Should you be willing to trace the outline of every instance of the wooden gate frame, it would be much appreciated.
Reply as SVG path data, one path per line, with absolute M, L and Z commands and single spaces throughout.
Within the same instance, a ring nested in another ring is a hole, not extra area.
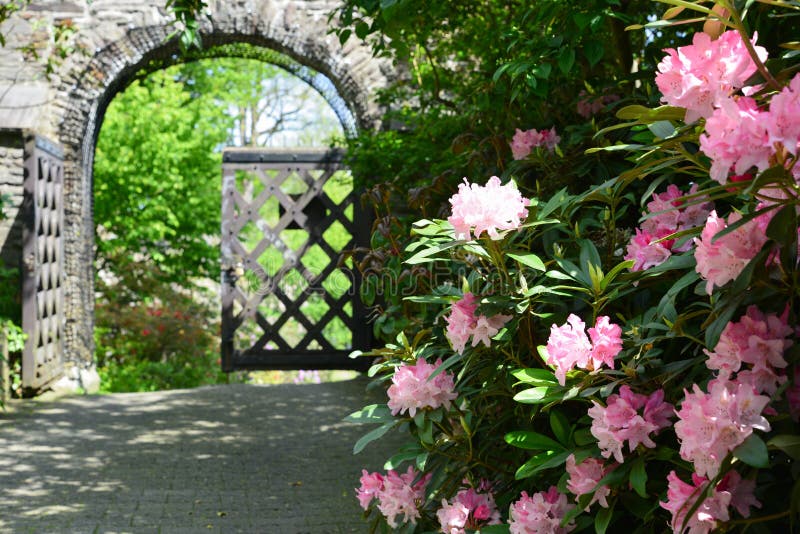
M 63 150 L 56 144 L 41 136 L 31 135 L 25 141 L 22 246 L 21 278 L 22 282 L 22 327 L 27 336 L 22 356 L 22 389 L 27 394 L 36 393 L 61 376 L 63 372 L 64 325 L 65 321 L 63 284 L 64 280 L 64 245 L 63 240 L 64 218 Z
M 268 294 L 254 295 L 250 300 L 236 287 L 237 271 L 250 269 L 259 271 L 269 285 L 279 281 L 285 272 L 300 264 L 303 253 L 316 243 L 331 250 L 321 236 L 329 225 L 338 220 L 346 227 L 352 237 L 345 250 L 368 244 L 370 224 L 354 191 L 338 205 L 334 204 L 323 191 L 324 182 L 335 172 L 342 169 L 343 150 L 307 150 L 300 151 L 242 148 L 226 148 L 223 152 L 222 227 L 221 253 L 223 266 L 221 280 L 222 322 L 221 360 L 223 371 L 277 369 L 366 369 L 364 358 L 352 359 L 348 355 L 355 350 L 369 350 L 373 332 L 366 320 L 366 310 L 360 298 L 361 274 L 355 266 L 351 269 L 333 262 L 311 279 L 302 274 L 311 289 L 323 294 L 329 310 L 315 326 L 305 322 L 299 308 L 304 300 L 290 301 L 278 291 L 274 293 L 285 306 L 285 312 L 270 326 L 256 308 Z M 237 170 L 260 174 L 265 190 L 278 197 L 282 212 L 277 228 L 266 228 L 261 244 L 252 252 L 245 251 L 237 239 L 237 232 L 249 222 L 258 220 L 258 206 L 253 210 L 235 188 Z M 288 318 L 298 319 L 307 331 L 300 346 L 314 340 L 324 341 L 321 331 L 327 321 L 337 317 L 351 330 L 352 347 L 348 350 L 335 350 L 326 340 L 320 350 L 290 348 L 285 344 L 276 350 L 268 350 L 262 345 L 265 338 L 276 339 L 267 330 L 278 331 Z M 294 258 L 277 273 L 274 279 L 262 270 L 257 261 L 264 244 L 280 241 L 279 233 L 286 228 L 302 228 L 308 232 L 309 240 Z M 292 198 L 280 191 L 279 185 L 265 182 L 265 170 L 301 173 L 314 170 L 324 170 L 323 178 L 309 185 L 309 190 L 298 198 Z M 333 299 L 320 284 L 335 268 L 348 271 L 352 287 L 339 301 L 349 296 L 353 316 L 347 318 L 343 311 L 334 309 Z M 235 331 L 249 315 L 257 321 L 264 333 L 257 343 L 263 346 L 241 350 L 234 346 Z M 343 214 L 346 204 L 353 205 L 353 222 L 345 224 Z M 236 299 L 245 301 L 242 312 L 234 315 L 233 304 Z M 321 227 L 311 227 L 314 217 L 312 213 L 324 217 Z M 234 215 L 237 205 L 248 217 L 236 219 Z

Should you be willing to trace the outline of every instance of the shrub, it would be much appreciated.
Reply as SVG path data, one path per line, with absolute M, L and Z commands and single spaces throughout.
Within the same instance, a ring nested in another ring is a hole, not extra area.
M 616 112 L 630 130 L 630 139 L 591 151 L 628 154 L 631 165 L 618 176 L 580 192 L 560 190 L 548 198 L 530 198 L 522 219 L 499 217 L 490 194 L 465 202 L 464 189 L 452 196 L 449 220 L 430 218 L 415 222 L 403 266 L 439 273 L 407 300 L 427 307 L 395 341 L 365 356 L 376 358 L 369 372 L 378 386 L 389 384 L 387 404 L 371 405 L 349 416 L 349 421 L 380 424 L 355 444 L 355 453 L 395 428 L 408 433 L 410 441 L 385 463 L 386 473 L 363 473 L 357 495 L 376 531 L 392 527 L 404 532 L 568 532 L 586 529 L 640 532 L 735 530 L 788 533 L 800 513 L 800 369 L 797 339 L 799 166 L 800 146 L 800 78 L 791 52 L 768 64 L 782 73 L 775 78 L 762 60 L 768 52 L 752 42 L 737 8 L 725 1 L 725 11 L 683 1 L 652 28 L 696 22 L 675 19 L 684 9 L 700 13 L 714 39 L 699 33 L 660 62 L 655 82 L 663 91 L 662 107 L 624 106 Z M 631 217 L 645 206 L 640 226 L 629 228 Z M 557 157 L 533 152 L 525 158 Z M 495 524 L 495 504 L 503 524 Z M 501 180 L 507 184 L 515 166 Z

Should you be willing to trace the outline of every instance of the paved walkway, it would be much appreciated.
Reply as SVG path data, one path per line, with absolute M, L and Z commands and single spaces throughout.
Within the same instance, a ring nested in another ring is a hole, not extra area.
M 152 393 L 70 397 L 51 402 L 29 402 L 7 414 L 0 414 L 0 532 L 87 532 L 161 532 L 166 533 L 245 532 L 278 534 L 368 532 L 353 492 L 363 467 L 379 469 L 389 452 L 388 445 L 376 441 L 355 458 L 351 453 L 354 441 L 370 428 L 340 422 L 342 417 L 366 404 L 382 400 L 365 393 L 366 379 L 350 381 L 315 385 L 232 385 Z

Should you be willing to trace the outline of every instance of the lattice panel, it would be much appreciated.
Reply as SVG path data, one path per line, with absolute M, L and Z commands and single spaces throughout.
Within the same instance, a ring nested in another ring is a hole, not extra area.
M 354 364 L 347 356 L 354 348 L 366 348 L 368 330 L 358 295 L 359 275 L 352 266 L 340 261 L 341 252 L 364 242 L 364 226 L 352 186 L 342 182 L 345 173 L 340 164 L 341 153 L 228 150 L 223 155 L 223 232 L 221 244 L 224 266 L 222 286 L 223 314 L 223 368 L 228 369 L 352 368 Z
M 41 137 L 31 137 L 26 144 L 26 152 L 23 209 L 24 213 L 22 283 L 23 298 L 22 325 L 27 337 L 22 359 L 22 387 L 27 390 L 39 390 L 61 375 L 63 362 L 64 310 L 63 283 L 64 255 L 62 235 L 64 218 L 63 207 L 63 154 L 59 147 Z

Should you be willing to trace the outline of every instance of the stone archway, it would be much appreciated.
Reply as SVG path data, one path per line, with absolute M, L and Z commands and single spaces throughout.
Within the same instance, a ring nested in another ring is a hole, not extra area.
M 58 69 L 45 88 L 33 78 L 29 81 L 47 95 L 46 103 L 38 108 L 37 120 L 23 127 L 47 135 L 63 145 L 65 158 L 64 174 L 65 232 L 65 357 L 69 378 L 80 383 L 91 379 L 93 354 L 93 266 L 92 169 L 95 143 L 106 108 L 116 94 L 127 86 L 138 71 L 155 61 L 163 65 L 180 62 L 176 40 L 166 41 L 172 29 L 162 0 L 143 0 L 138 4 L 127 3 L 115 8 L 114 3 L 95 0 L 91 4 L 63 2 L 53 6 L 38 8 L 38 15 L 55 20 L 71 19 L 78 30 L 76 43 L 93 52 L 86 55 L 74 54 Z M 337 38 L 327 33 L 327 15 L 339 4 L 334 0 L 217 0 L 210 3 L 211 20 L 203 22 L 202 35 L 206 47 L 234 43 L 246 43 L 275 51 L 288 58 L 291 65 L 280 65 L 291 71 L 294 65 L 318 72 L 329 80 L 327 88 L 317 87 L 337 111 L 340 120 L 349 113 L 357 128 L 376 128 L 380 112 L 374 97 L 375 91 L 387 85 L 392 73 L 390 64 L 373 57 L 368 48 L 352 39 L 342 47 Z M 7 60 L 0 53 L 0 66 Z

